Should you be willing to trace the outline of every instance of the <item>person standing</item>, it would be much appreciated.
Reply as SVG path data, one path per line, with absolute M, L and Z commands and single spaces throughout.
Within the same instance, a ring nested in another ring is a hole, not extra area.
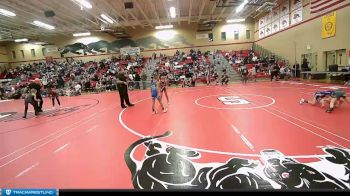
M 246 65 L 243 65 L 241 68 L 242 80 L 243 84 L 247 84 L 248 76 L 248 71 Z
M 118 75 L 117 78 L 117 87 L 119 92 L 121 105 L 122 108 L 126 108 L 124 102 L 130 107 L 134 106 L 135 105 L 131 103 L 129 99 L 128 93 L 127 78 L 125 75 L 125 71 L 123 70 L 121 70 Z
M 55 106 L 55 99 L 56 99 L 59 106 L 61 107 L 61 104 L 59 99 L 59 95 L 57 91 L 52 89 L 53 88 L 48 88 L 48 96 L 51 97 L 52 101 L 53 109 Z
M 35 89 L 36 91 L 36 98 L 38 101 L 39 102 L 38 105 L 37 110 L 38 108 L 38 112 L 43 112 L 42 108 L 43 104 L 43 99 L 41 94 L 41 90 L 42 86 L 40 79 L 36 78 L 34 82 L 30 83 L 28 87 L 30 88 L 28 89 Z
M 33 106 L 35 113 L 36 117 L 37 116 L 39 112 L 38 109 L 36 94 L 37 94 L 37 90 L 34 88 L 32 89 L 31 89 L 29 93 L 26 95 L 24 103 L 25 105 L 25 109 L 23 118 L 27 118 L 28 105 L 31 104 Z
M 156 115 L 157 111 L 155 108 L 155 103 L 156 99 L 157 99 L 164 113 L 168 112 L 167 111 L 167 110 L 162 103 L 160 93 L 160 85 L 159 76 L 155 74 L 154 74 L 151 81 L 151 88 L 152 106 L 152 111 L 154 115 L 155 113 Z

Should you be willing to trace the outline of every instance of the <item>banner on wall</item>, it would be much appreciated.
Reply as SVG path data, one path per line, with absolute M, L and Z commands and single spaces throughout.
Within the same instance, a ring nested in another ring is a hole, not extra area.
M 45 57 L 47 65 L 48 64 L 49 64 L 53 62 L 53 57 L 51 56 L 46 56 L 48 57 Z
M 302 16 L 303 18 L 302 13 L 303 15 L 302 7 L 299 8 L 295 10 L 291 13 L 291 25 L 293 25 L 302 21 Z
M 322 17 L 322 34 L 321 36 L 323 39 L 333 37 L 336 35 L 336 12 L 332 12 L 332 13 L 326 15 Z
M 283 2 L 280 7 L 280 14 L 281 16 L 289 14 L 290 10 L 289 4 L 289 0 L 287 0 Z
M 130 47 L 128 48 L 122 48 L 120 49 L 120 53 L 125 56 L 128 55 L 139 55 L 141 51 L 139 47 Z
M 54 46 L 47 46 L 45 49 L 47 54 L 48 53 L 57 52 L 58 50 L 58 48 Z
M 302 0 L 292 0 L 291 3 L 291 10 L 293 11 L 300 8 L 301 6 L 302 8 Z
M 209 39 L 209 34 L 207 33 L 203 33 L 205 34 L 196 34 L 196 39 Z
M 275 8 L 277 9 L 273 9 L 272 12 L 272 21 L 274 21 L 279 20 L 280 14 L 280 12 L 279 8 Z
M 272 12 L 271 12 L 265 16 L 265 25 L 271 24 L 272 20 Z
M 265 21 L 265 17 L 264 17 L 260 19 L 259 22 L 259 29 L 263 28 L 265 26 L 266 22 Z
M 267 36 L 271 34 L 272 33 L 271 24 L 269 24 L 265 26 L 265 36 Z
M 272 25 L 272 33 L 278 32 L 280 29 L 280 22 L 281 21 L 277 20 L 273 22 Z
M 263 28 L 262 27 L 259 31 L 259 38 L 263 38 L 265 35 L 265 29 Z
M 289 14 L 287 15 L 285 15 L 280 18 L 280 30 L 284 29 L 288 27 L 289 27 Z

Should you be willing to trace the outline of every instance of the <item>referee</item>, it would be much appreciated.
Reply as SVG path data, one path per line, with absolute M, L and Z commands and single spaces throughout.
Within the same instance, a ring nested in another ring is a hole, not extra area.
M 119 92 L 121 105 L 122 108 L 126 108 L 124 101 L 130 107 L 134 106 L 134 104 L 130 103 L 128 93 L 127 79 L 125 75 L 125 71 L 123 70 L 121 70 L 118 75 L 117 78 L 117 87 Z

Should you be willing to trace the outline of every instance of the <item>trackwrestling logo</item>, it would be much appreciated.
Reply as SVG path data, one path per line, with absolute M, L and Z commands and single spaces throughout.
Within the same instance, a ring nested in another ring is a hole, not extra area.
M 59 195 L 58 194 L 58 190 L 54 189 L 3 189 L 1 193 L 5 196 L 9 196 L 26 195 L 31 195 L 29 196 L 38 195 L 55 196 Z

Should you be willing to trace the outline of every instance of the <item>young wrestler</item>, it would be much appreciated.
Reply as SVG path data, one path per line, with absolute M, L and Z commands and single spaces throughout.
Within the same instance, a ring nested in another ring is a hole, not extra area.
M 156 114 L 157 112 L 155 108 L 155 100 L 157 99 L 159 103 L 162 108 L 164 113 L 168 111 L 167 110 L 166 107 L 165 109 L 161 101 L 160 92 L 160 84 L 158 75 L 154 75 L 151 82 L 151 88 L 152 104 L 152 110 L 153 114 Z
M 305 100 L 303 97 L 300 101 L 300 104 L 306 103 L 308 104 L 315 105 L 317 103 L 321 103 L 321 106 L 324 107 L 324 104 L 326 100 L 330 101 L 330 96 L 335 92 L 333 91 L 327 90 L 329 91 L 317 91 L 314 95 L 313 99 L 311 101 Z
M 326 111 L 327 113 L 331 113 L 334 109 L 334 108 L 336 105 L 340 105 L 341 103 L 345 101 L 350 104 L 350 98 L 348 97 L 347 96 L 345 92 L 339 89 L 337 89 L 331 96 L 330 105 L 328 109 Z
M 55 106 L 55 99 L 56 99 L 59 106 L 61 106 L 59 98 L 59 95 L 56 90 L 54 90 L 51 88 L 49 88 L 48 91 L 49 98 L 50 96 L 52 100 L 52 104 L 54 108 Z
M 162 99 L 164 93 L 167 100 L 167 104 L 169 104 L 169 98 L 167 93 L 167 89 L 166 87 L 167 85 L 166 76 L 162 76 L 161 78 L 160 85 L 160 99 Z

